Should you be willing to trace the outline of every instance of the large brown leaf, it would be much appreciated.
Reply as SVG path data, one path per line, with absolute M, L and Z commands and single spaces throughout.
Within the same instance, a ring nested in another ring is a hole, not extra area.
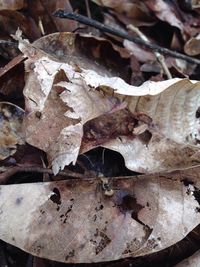
M 199 143 L 200 139 L 199 128 L 199 99 L 200 91 L 198 82 L 185 79 L 172 79 L 160 82 L 147 81 L 139 87 L 131 86 L 119 77 L 110 77 L 111 75 L 103 66 L 93 63 L 90 58 L 82 55 L 80 50 L 76 50 L 76 35 L 62 33 L 44 37 L 32 46 L 19 38 L 19 47 L 29 59 L 26 62 L 26 69 L 29 73 L 24 90 L 26 102 L 25 130 L 27 142 L 47 152 L 49 163 L 53 167 L 54 173 L 57 173 L 67 165 L 76 161 L 82 143 L 80 154 L 94 147 L 101 145 L 119 152 L 124 156 L 126 166 L 132 170 L 145 173 L 174 170 L 199 165 Z M 128 110 L 130 119 L 124 120 L 123 111 L 119 118 L 115 119 L 118 111 L 125 108 Z M 122 126 L 118 133 L 112 134 L 117 127 L 113 125 L 116 120 Z M 83 134 L 83 127 L 87 123 L 87 134 L 86 138 L 82 140 Z M 105 131 L 101 134 L 102 124 Z M 87 137 L 93 135 L 93 139 Z M 45 47 L 44 51 L 40 49 Z M 110 126 L 105 128 L 106 124 Z
M 200 222 L 199 183 L 199 168 L 192 171 L 178 172 L 172 174 L 119 178 L 115 178 L 108 180 L 114 191 L 114 195 L 110 197 L 105 196 L 99 180 L 94 179 L 78 180 L 72 180 L 56 182 L 31 184 L 7 185 L 0 187 L 0 238 L 5 241 L 40 257 L 65 262 L 94 262 L 115 260 L 126 257 L 144 255 L 161 250 L 177 242 L 186 236 Z
M 117 103 L 115 97 L 106 98 L 102 93 L 92 90 L 85 82 L 81 75 L 82 71 L 80 67 L 92 66 L 104 73 L 108 73 L 104 67 L 100 67 L 87 57 L 80 57 L 75 45 L 76 36 L 69 33 L 61 33 L 45 37 L 40 40 L 33 46 L 20 39 L 19 47 L 29 59 L 26 62 L 26 69 L 29 73 L 24 90 L 26 105 L 26 114 L 24 122 L 24 126 L 27 142 L 47 152 L 49 162 L 53 167 L 54 173 L 58 173 L 59 169 L 62 169 L 71 162 L 75 163 L 80 147 L 83 133 L 82 129 L 84 123 L 103 114 L 125 107 L 123 103 Z M 46 47 L 48 54 L 38 48 L 44 46 Z M 67 60 L 70 64 L 62 62 Z

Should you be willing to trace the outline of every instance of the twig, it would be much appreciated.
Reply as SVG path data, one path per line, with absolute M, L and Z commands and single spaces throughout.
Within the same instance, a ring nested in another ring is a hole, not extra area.
M 19 172 L 30 172 L 45 173 L 52 174 L 53 176 L 53 171 L 50 169 L 40 167 L 36 166 L 13 166 L 15 167 L 10 167 L 6 170 L 4 172 L 0 173 L 0 184 L 4 184 L 8 181 L 10 177 Z M 66 180 L 70 180 L 71 179 L 79 181 L 79 180 L 83 181 L 87 181 L 98 180 L 99 178 L 98 176 L 88 177 L 85 175 L 77 173 L 72 172 L 68 170 L 66 172 L 64 171 L 59 172 L 57 176 L 61 176 L 66 177 Z M 109 177 L 107 178 L 113 180 L 124 179 L 139 179 L 139 176 L 137 175 L 135 176 L 121 176 L 113 177 Z
M 54 17 L 55 16 L 62 18 L 65 18 L 77 21 L 83 24 L 91 26 L 96 28 L 104 32 L 106 32 L 114 35 L 141 45 L 156 52 L 160 52 L 161 54 L 165 54 L 174 57 L 182 59 L 190 63 L 200 65 L 200 60 L 171 50 L 163 47 L 157 46 L 159 45 L 144 42 L 142 39 L 135 37 L 130 36 L 127 34 L 118 30 L 109 27 L 97 21 L 76 13 L 66 12 L 62 10 L 59 10 L 54 13 Z
M 0 77 L 6 73 L 11 69 L 20 63 L 25 60 L 25 58 L 23 54 L 20 54 L 14 58 L 5 65 L 4 67 L 0 68 Z
M 0 184 L 5 184 L 11 176 L 19 172 L 32 172 L 45 173 L 52 174 L 53 176 L 53 172 L 51 169 L 39 167 L 37 166 L 13 166 L 15 167 L 10 167 L 6 170 L 4 172 L 0 173 Z M 81 181 L 92 181 L 97 180 L 100 178 L 97 176 L 89 177 L 85 175 L 77 173 L 75 173 L 69 170 L 65 171 L 62 171 L 57 174 L 64 177 L 68 177 L 69 178 L 65 180 L 70 180 L 71 178 L 76 181 L 79 181 L 81 178 Z M 107 179 L 111 180 L 115 180 L 124 179 L 122 180 L 129 179 L 136 180 L 147 175 L 151 175 L 149 174 L 139 174 L 141 175 L 124 176 L 106 177 Z M 187 167 L 180 170 L 177 171 L 180 171 L 198 168 L 200 167 L 200 165 L 196 165 L 196 166 Z M 157 173 L 158 177 L 161 174 L 163 178 L 165 178 L 162 173 Z M 175 170 L 171 170 L 172 173 Z M 166 179 L 169 179 L 167 176 Z
M 4 172 L 0 173 L 0 184 L 5 184 L 11 176 L 19 172 L 30 172 L 45 173 L 52 174 L 53 176 L 53 172 L 51 169 L 39 167 L 37 166 L 13 166 L 15 167 L 10 167 L 6 170 Z M 66 170 L 68 171 L 60 171 L 58 175 L 67 177 L 80 178 L 78 179 L 85 178 L 85 176 L 81 174 L 72 172 L 73 171 Z
M 89 2 L 88 0 L 85 0 L 85 2 L 87 13 L 88 18 L 91 18 L 91 13 L 90 9 Z
M 159 53 L 154 51 L 154 55 L 156 56 L 157 60 L 160 64 L 162 66 L 163 70 L 165 73 L 168 79 L 171 79 L 172 77 L 172 76 L 166 64 L 164 56 Z M 127 27 L 127 29 L 128 29 L 136 33 L 144 42 L 149 43 L 151 42 L 149 40 L 138 28 L 131 24 L 130 23 Z

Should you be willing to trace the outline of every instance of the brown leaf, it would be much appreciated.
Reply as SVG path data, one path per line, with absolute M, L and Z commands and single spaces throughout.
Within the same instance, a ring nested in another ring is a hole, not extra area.
M 2 160 L 12 155 L 16 152 L 17 145 L 20 144 L 24 144 L 24 138 L 22 130 L 22 121 L 24 113 L 24 111 L 20 108 L 10 103 L 4 102 L 0 102 L 0 130 L 1 128 L 0 135 L 0 160 Z
M 184 26 L 181 16 L 180 18 L 180 13 L 178 13 L 176 9 L 178 7 L 173 4 L 175 3 L 165 1 L 163 0 L 148 0 L 144 2 L 155 14 L 160 20 L 168 22 L 169 24 L 178 28 L 182 31 L 184 30 Z
M 184 48 L 185 53 L 191 56 L 199 55 L 200 53 L 200 34 L 198 35 L 197 36 L 190 39 L 185 43 Z
M 26 68 L 29 74 L 24 91 L 26 99 L 26 115 L 25 119 L 26 141 L 48 153 L 49 162 L 53 167 L 54 173 L 58 173 L 64 166 L 76 161 L 79 151 L 83 134 L 83 125 L 89 121 L 98 118 L 98 124 L 106 128 L 106 124 L 111 125 L 112 133 L 105 129 L 104 133 L 96 127 L 94 122 L 87 131 L 89 138 L 85 136 L 86 142 L 83 142 L 81 152 L 98 145 L 102 145 L 108 148 L 118 151 L 124 156 L 126 166 L 135 171 L 148 173 L 178 169 L 199 165 L 198 147 L 200 138 L 198 129 L 199 125 L 198 102 L 199 86 L 197 82 L 192 83 L 187 80 L 174 79 L 158 82 L 149 81 L 138 87 L 131 86 L 118 77 L 109 77 L 104 68 L 96 65 L 87 60 L 82 56 L 78 58 L 74 55 L 74 45 L 75 36 L 62 34 L 42 38 L 42 44 L 54 38 L 65 39 L 71 42 L 62 47 L 58 41 L 60 50 L 56 48 L 55 41 L 52 47 L 48 45 L 48 50 L 52 53 L 53 57 L 24 41 L 20 40 L 20 48 L 29 58 L 26 62 Z M 124 125 L 125 121 L 122 119 L 121 123 L 125 129 L 117 131 L 113 124 L 115 115 L 110 119 L 108 114 L 114 113 L 126 107 L 129 109 L 135 119 L 139 121 L 134 129 Z M 55 56 L 62 51 L 68 52 L 67 59 L 70 64 L 56 61 Z M 62 77 L 56 83 L 55 78 L 60 71 L 66 74 Z M 101 122 L 98 117 L 104 115 L 106 120 Z M 55 106 L 62 107 L 61 110 L 55 111 Z M 87 142 L 92 134 L 92 144 Z M 56 118 L 52 115 L 57 112 Z M 91 68 L 86 70 L 84 66 Z
M 29 59 L 26 62 L 26 69 L 29 73 L 24 90 L 26 102 L 26 115 L 24 121 L 25 125 L 26 141 L 30 144 L 39 148 L 47 152 L 49 162 L 53 167 L 54 173 L 56 173 L 65 166 L 75 162 L 79 152 L 83 132 L 82 131 L 83 124 L 87 121 L 106 113 L 111 112 L 113 108 L 124 108 L 124 105 L 118 104 L 114 97 L 107 98 L 100 92 L 96 92 L 86 85 L 82 77 L 80 66 L 93 66 L 101 72 L 107 74 L 104 68 L 94 64 L 91 60 L 83 57 L 81 59 L 76 56 L 75 43 L 75 36 L 72 34 L 61 33 L 50 36 L 41 39 L 41 42 L 37 41 L 36 45 L 40 46 L 44 45 L 53 55 L 45 53 L 24 41 L 20 40 L 20 48 Z M 62 60 L 66 60 L 73 65 L 58 61 L 62 55 Z M 51 45 L 46 46 L 50 42 Z
M 11 10 L 0 10 L 0 27 L 1 31 L 8 34 L 8 35 L 13 34 L 14 34 L 19 27 L 22 30 L 23 34 L 31 40 L 34 40 L 40 37 L 41 35 L 37 27 L 37 26 L 31 17 L 26 16 L 21 13 L 17 11 Z
M 36 0 L 34 1 L 28 1 L 28 8 L 27 6 L 28 13 L 34 20 L 38 26 L 42 35 L 46 35 L 55 32 L 64 31 L 69 32 L 73 31 L 78 27 L 76 21 L 68 20 L 69 21 L 59 19 L 52 15 L 58 9 L 63 9 L 67 12 L 71 12 L 73 11 L 71 7 L 70 2 L 67 0 L 60 0 L 56 1 L 52 0 L 48 1 L 44 0 Z
M 26 0 L 1 0 L 0 3 L 0 10 L 5 9 L 13 10 L 17 10 L 22 9 L 26 7 Z
M 58 261 L 74 263 L 109 261 L 126 257 L 143 255 L 155 252 L 165 248 L 179 241 L 191 231 L 199 223 L 200 217 L 199 209 L 200 205 L 198 197 L 199 191 L 199 168 L 190 172 L 177 172 L 172 174 L 119 178 L 115 178 L 108 180 L 114 191 L 114 195 L 110 197 L 105 196 L 102 184 L 97 179 L 85 180 L 72 180 L 39 184 L 25 184 L 1 186 L 0 238 L 5 241 L 38 256 Z
M 146 26 L 151 25 L 155 23 L 153 18 L 151 17 L 150 13 L 142 1 L 138 1 L 122 0 L 118 1 L 108 0 L 104 0 L 98 1 L 92 0 L 96 3 L 102 6 L 104 6 L 112 9 L 112 13 L 114 13 L 117 18 L 126 25 L 131 24 L 133 24 L 137 26 Z
M 104 78 L 91 73 L 85 76 L 86 81 L 89 85 L 96 86 L 101 84 L 105 86 L 112 86 L 116 93 L 124 94 L 129 94 L 136 95 L 138 87 L 138 92 L 141 96 L 137 97 L 126 97 L 127 106 L 137 120 L 137 114 L 144 114 L 152 120 L 144 122 L 147 132 L 144 131 L 144 135 L 135 136 L 133 130 L 132 137 L 129 131 L 129 136 L 113 136 L 113 138 L 102 145 L 107 148 L 112 149 L 121 153 L 125 159 L 125 163 L 128 169 L 140 172 L 148 173 L 174 170 L 199 165 L 199 142 L 200 138 L 199 133 L 199 104 L 198 100 L 199 90 L 199 86 L 198 82 L 194 84 L 187 80 L 182 80 L 168 87 L 164 92 L 161 87 L 168 83 L 172 83 L 173 79 L 171 80 L 154 83 L 153 82 L 145 83 L 139 87 L 129 86 L 116 78 Z M 142 96 L 145 90 L 147 94 L 155 94 L 151 96 L 150 95 Z M 94 134 L 98 136 L 101 131 L 94 127 L 98 131 Z M 154 86 L 158 86 L 157 91 L 161 93 L 156 95 L 156 87 Z M 120 122 L 123 124 L 123 120 Z M 95 143 L 93 139 L 93 144 Z M 82 146 L 84 152 L 85 150 Z

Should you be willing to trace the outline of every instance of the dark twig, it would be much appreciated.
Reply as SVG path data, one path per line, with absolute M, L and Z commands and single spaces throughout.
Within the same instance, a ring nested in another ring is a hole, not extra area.
M 50 169 L 44 168 L 37 166 L 26 166 L 21 165 L 23 166 L 18 166 L 10 167 L 6 170 L 4 172 L 0 173 L 0 184 L 4 184 L 8 181 L 10 177 L 19 172 L 30 172 L 45 173 L 52 174 L 53 176 L 53 171 Z M 59 172 L 60 177 L 61 176 L 68 177 L 79 178 L 77 179 L 85 178 L 85 176 L 83 174 L 75 173 L 71 171 L 67 170 L 68 171 L 63 171 Z
M 0 77 L 6 73 L 11 69 L 22 62 L 23 60 L 24 62 L 25 58 L 23 54 L 20 54 L 14 58 L 9 62 L 4 67 L 0 68 Z
M 158 45 L 145 42 L 141 39 L 139 38 L 130 36 L 127 34 L 118 30 L 109 27 L 97 21 L 92 19 L 76 13 L 66 12 L 62 10 L 59 10 L 54 13 L 55 14 L 53 15 L 61 18 L 65 18 L 77 21 L 83 24 L 94 27 L 100 30 L 122 38 L 134 42 L 134 43 L 142 45 L 142 46 L 152 50 L 155 52 L 160 52 L 161 54 L 165 54 L 170 56 L 184 60 L 190 63 L 196 64 L 200 64 L 200 60 L 195 58 L 190 57 L 172 50 L 162 47 L 158 46 Z

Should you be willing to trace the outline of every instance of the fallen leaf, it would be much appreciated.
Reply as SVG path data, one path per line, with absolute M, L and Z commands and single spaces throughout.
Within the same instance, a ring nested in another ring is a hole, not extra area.
M 47 152 L 49 163 L 53 168 L 55 174 L 72 162 L 75 164 L 80 148 L 83 135 L 83 127 L 85 123 L 104 115 L 106 123 L 111 126 L 113 119 L 109 122 L 109 115 L 127 107 L 138 122 L 139 128 L 131 131 L 127 127 L 126 134 L 117 132 L 117 135 L 107 133 L 107 137 L 102 135 L 94 124 L 89 132 L 93 135 L 93 144 L 83 144 L 80 153 L 86 152 L 89 147 L 100 145 L 119 152 L 124 156 L 126 166 L 132 170 L 145 173 L 174 170 L 199 165 L 199 159 L 199 106 L 198 98 L 199 90 L 199 83 L 195 81 L 176 79 L 158 82 L 148 81 L 138 87 L 131 86 L 119 77 L 109 77 L 104 68 L 94 64 L 82 57 L 77 62 L 77 57 L 73 55 L 75 36 L 62 34 L 52 36 L 56 39 L 67 39 L 72 43 L 66 43 L 66 47 L 62 48 L 59 41 L 60 51 L 68 51 L 67 64 L 56 60 L 54 53 L 48 54 L 36 47 L 19 40 L 19 47 L 29 59 L 26 62 L 26 69 L 29 73 L 24 90 L 26 102 L 26 115 L 24 120 L 27 142 Z M 50 36 L 40 39 L 44 42 L 50 40 Z M 59 55 L 54 42 L 52 49 Z M 141 127 L 146 130 L 135 135 Z M 84 69 L 86 65 L 93 69 Z M 57 75 L 63 73 L 58 80 Z M 125 121 L 121 120 L 122 126 Z
M 67 21 L 56 18 L 53 14 L 57 9 L 63 9 L 67 12 L 71 12 L 73 11 L 70 3 L 68 0 L 58 0 L 56 1 L 52 0 L 48 1 L 44 0 L 35 0 L 34 2 L 32 1 L 28 1 L 27 6 L 27 10 L 29 15 L 33 18 L 39 29 L 42 35 L 51 34 L 49 33 L 57 32 L 61 31 L 62 33 L 63 31 L 70 32 L 76 30 L 77 26 L 78 25 L 76 21 L 69 20 Z
M 155 61 L 156 59 L 154 54 L 150 51 L 148 51 L 142 48 L 138 45 L 134 43 L 129 41 L 130 40 L 124 40 L 123 44 L 124 46 L 129 52 L 135 56 L 138 61 L 142 62 L 151 61 Z
M 178 28 L 182 31 L 184 30 L 184 24 L 181 18 L 176 9 L 176 7 L 173 2 L 169 2 L 162 0 L 146 0 L 145 3 L 151 11 L 155 12 L 154 13 L 160 20 L 168 22 L 169 24 Z
M 0 102 L 0 130 L 1 128 L 0 135 L 0 160 L 2 160 L 12 155 L 16 152 L 17 145 L 21 145 L 24 144 L 24 139 L 22 127 L 22 123 L 24 112 L 22 109 L 15 105 L 10 103 L 4 102 Z
M 147 82 L 139 87 L 130 86 L 117 77 L 113 78 L 107 78 L 98 76 L 93 71 L 88 71 L 85 76 L 85 81 L 91 86 L 97 87 L 100 86 L 108 86 L 115 90 L 116 94 L 137 95 L 138 93 L 141 97 L 126 97 L 127 107 L 136 118 L 136 114 L 143 114 L 152 119 L 152 121 L 144 122 L 147 126 L 147 137 L 135 136 L 133 135 L 117 137 L 112 139 L 106 143 L 101 145 L 105 147 L 121 153 L 124 157 L 127 168 L 138 172 L 149 173 L 163 171 L 167 171 L 194 166 L 199 164 L 199 133 L 198 129 L 199 125 L 199 104 L 198 99 L 199 83 L 192 83 L 186 79 L 180 80 L 178 83 L 176 79 L 158 82 Z M 147 139 L 148 142 L 144 142 L 143 138 Z M 171 83 L 171 86 L 163 87 Z M 148 96 L 141 96 L 146 94 Z M 98 130 L 96 134 L 98 137 Z M 86 150 L 83 148 L 82 152 Z
M 200 34 L 199 34 L 195 37 L 193 37 L 186 42 L 184 46 L 184 49 L 185 53 L 191 56 L 194 56 L 200 54 Z
M 1 0 L 0 3 L 0 10 L 5 9 L 13 10 L 17 10 L 22 9 L 26 7 L 26 1 L 24 0 Z
M 57 182 L 30 184 L 6 185 L 0 186 L 1 198 L 0 229 L 0 238 L 3 240 L 35 255 L 53 260 L 71 263 L 83 263 L 111 261 L 126 257 L 144 255 L 161 250 L 179 241 L 191 231 L 199 223 L 200 217 L 199 209 L 200 205 L 197 195 L 199 194 L 199 168 L 192 172 L 177 172 L 172 174 L 119 178 L 113 178 L 108 180 L 114 191 L 114 195 L 110 197 L 105 196 L 103 189 L 98 189 L 101 184 L 95 179 L 61 181 Z
M 80 65 L 94 64 L 88 60 L 82 58 L 82 62 L 74 53 L 74 46 L 75 36 L 72 34 L 60 33 L 51 36 L 52 46 L 53 51 L 57 51 L 52 55 L 56 58 L 56 52 L 60 58 L 59 52 L 65 53 L 68 49 L 68 53 L 64 55 L 72 65 L 58 61 L 48 54 L 24 41 L 20 41 L 20 48 L 30 59 L 26 61 L 26 69 L 29 73 L 24 90 L 26 102 L 26 115 L 24 120 L 26 139 L 28 143 L 41 149 L 46 152 L 50 163 L 53 167 L 54 173 L 58 173 L 58 171 L 71 163 L 75 163 L 79 152 L 83 132 L 82 129 L 85 122 L 106 113 L 111 112 L 114 107 L 122 105 L 116 103 L 115 98 L 106 98 L 101 92 L 97 92 L 91 89 L 84 81 L 81 77 L 81 72 Z M 44 37 L 40 43 L 47 42 L 51 39 Z M 67 41 L 62 48 L 60 43 L 62 39 Z M 49 45 L 47 49 L 52 49 Z M 101 69 L 105 74 L 104 68 Z M 62 57 L 63 61 L 66 58 Z M 121 108 L 124 108 L 123 103 Z
M 143 2 L 139 1 L 134 1 L 134 2 L 129 0 L 123 1 L 125 0 L 116 1 L 118 2 L 111 0 L 104 0 L 98 1 L 94 0 L 92 1 L 99 5 L 110 8 L 112 13 L 122 22 L 126 25 L 131 24 L 133 24 L 137 26 L 146 26 L 153 25 L 155 22 L 148 9 Z
M 26 16 L 19 12 L 18 11 L 6 9 L 7 10 L 0 10 L 0 27 L 1 31 L 8 34 L 9 37 L 11 35 L 9 34 L 14 34 L 19 27 L 22 31 L 24 35 L 32 41 L 40 37 L 41 35 L 37 26 L 33 19 L 30 17 Z

